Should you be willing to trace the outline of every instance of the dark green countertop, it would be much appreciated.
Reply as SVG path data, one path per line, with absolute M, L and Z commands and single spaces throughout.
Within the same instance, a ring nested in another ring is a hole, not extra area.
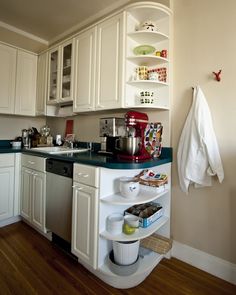
M 172 162 L 172 148 L 162 148 L 162 152 L 160 157 L 158 158 L 147 160 L 140 162 L 133 162 L 122 160 L 120 160 L 113 156 L 100 154 L 93 152 L 88 151 L 88 152 L 77 153 L 55 154 L 51 154 L 41 153 L 32 149 L 17 149 L 11 148 L 9 141 L 5 141 L 1 140 L 0 143 L 0 153 L 13 153 L 20 152 L 24 154 L 28 154 L 42 157 L 51 158 L 89 165 L 103 167 L 113 169 L 140 169 L 149 168 Z

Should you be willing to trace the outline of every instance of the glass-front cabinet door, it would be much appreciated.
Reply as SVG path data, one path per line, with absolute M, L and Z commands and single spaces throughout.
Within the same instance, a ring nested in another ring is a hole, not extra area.
M 72 43 L 70 43 L 62 47 L 62 74 L 61 93 L 61 99 L 64 100 L 71 100 L 72 98 L 71 92 L 72 88 L 72 47 Z
M 51 51 L 49 55 L 49 80 L 48 103 L 56 102 L 59 97 L 59 90 L 58 86 L 59 78 L 59 71 L 58 73 L 59 65 L 59 49 L 55 49 Z
M 73 63 L 72 58 L 72 51 L 73 45 L 72 40 L 53 49 L 49 53 L 49 64 L 48 71 L 49 69 L 48 95 L 48 99 L 47 104 L 54 104 L 70 102 L 73 100 L 72 91 L 72 77 L 73 79 L 72 70 Z

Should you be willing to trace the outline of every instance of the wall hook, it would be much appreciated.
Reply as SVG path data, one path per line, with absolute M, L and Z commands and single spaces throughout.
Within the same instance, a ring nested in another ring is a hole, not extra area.
M 222 70 L 220 70 L 216 73 L 217 72 L 213 72 L 214 76 L 215 74 L 215 78 L 218 82 L 221 81 L 221 77 L 220 77 Z

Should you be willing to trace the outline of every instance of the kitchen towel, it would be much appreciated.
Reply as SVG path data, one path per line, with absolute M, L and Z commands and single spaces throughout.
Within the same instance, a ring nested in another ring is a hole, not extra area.
M 179 142 L 177 154 L 177 162 L 180 186 L 183 191 L 187 193 L 189 188 L 190 183 L 194 183 L 195 187 L 210 186 L 212 185 L 212 176 L 217 175 L 220 183 L 224 180 L 224 172 L 217 142 L 212 123 L 211 114 L 206 100 L 201 88 L 198 86 L 193 89 L 193 102 L 185 123 Z

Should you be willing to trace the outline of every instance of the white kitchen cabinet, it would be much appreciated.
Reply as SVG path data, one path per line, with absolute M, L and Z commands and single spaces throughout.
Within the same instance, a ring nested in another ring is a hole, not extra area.
M 47 88 L 47 74 L 48 56 L 48 52 L 46 52 L 44 53 L 39 55 L 38 57 L 37 76 L 37 86 L 36 105 L 36 115 L 38 116 L 42 115 L 46 115 L 46 108 Z
M 35 116 L 36 91 L 37 66 L 37 55 L 32 54 L 24 51 L 18 50 L 17 57 L 17 62 L 16 85 L 16 89 L 15 110 L 15 114 L 22 115 L 31 116 Z
M 95 69 L 96 37 L 96 27 L 88 30 L 82 33 L 75 37 L 75 81 L 74 85 L 75 87 L 74 94 L 73 111 L 78 112 L 89 111 L 94 110 L 95 104 Z
M 16 66 L 16 62 L 17 50 L 16 49 L 6 45 L 2 44 L 0 44 L 0 66 L 1 64 L 0 71 L 0 113 L 11 114 L 15 113 L 14 112 L 15 96 L 15 84 Z
M 97 25 L 97 38 L 96 61 L 96 78 L 95 95 L 96 99 L 95 106 L 96 110 L 100 110 L 121 108 L 122 104 L 122 90 L 123 68 L 123 27 L 124 17 L 123 12 L 102 22 Z
M 3 155 L 0 155 L 0 188 L 1 186 L 0 195 L 0 221 L 13 217 L 14 213 L 14 155 L 6 154 Z M 6 156 L 4 161 L 3 157 Z
M 45 158 L 43 158 L 22 154 L 22 162 L 21 185 L 21 216 L 36 228 L 42 232 L 46 233 L 45 220 L 45 211 L 46 183 L 45 162 Z
M 98 188 L 96 187 L 98 183 L 99 173 L 99 168 L 94 167 L 85 165 L 74 164 L 73 196 L 72 219 L 72 253 L 77 256 L 79 261 L 85 263 L 94 269 L 98 268 L 97 267 L 98 239 Z
M 1 187 L 0 194 L 0 226 L 3 226 L 19 220 L 19 172 L 20 158 L 20 154 L 16 153 L 17 154 L 11 153 L 0 154 L 0 189 Z
M 73 80 L 74 78 L 73 69 L 74 66 L 73 55 L 74 46 L 72 40 L 70 40 L 56 47 L 51 49 L 48 54 L 48 85 L 47 104 L 55 104 L 72 103 L 73 99 Z
M 0 61 L 1 65 L 0 74 L 0 113 L 22 115 L 31 116 L 35 116 L 36 88 L 37 64 L 37 55 L 32 53 L 27 52 L 4 44 L 0 44 Z

